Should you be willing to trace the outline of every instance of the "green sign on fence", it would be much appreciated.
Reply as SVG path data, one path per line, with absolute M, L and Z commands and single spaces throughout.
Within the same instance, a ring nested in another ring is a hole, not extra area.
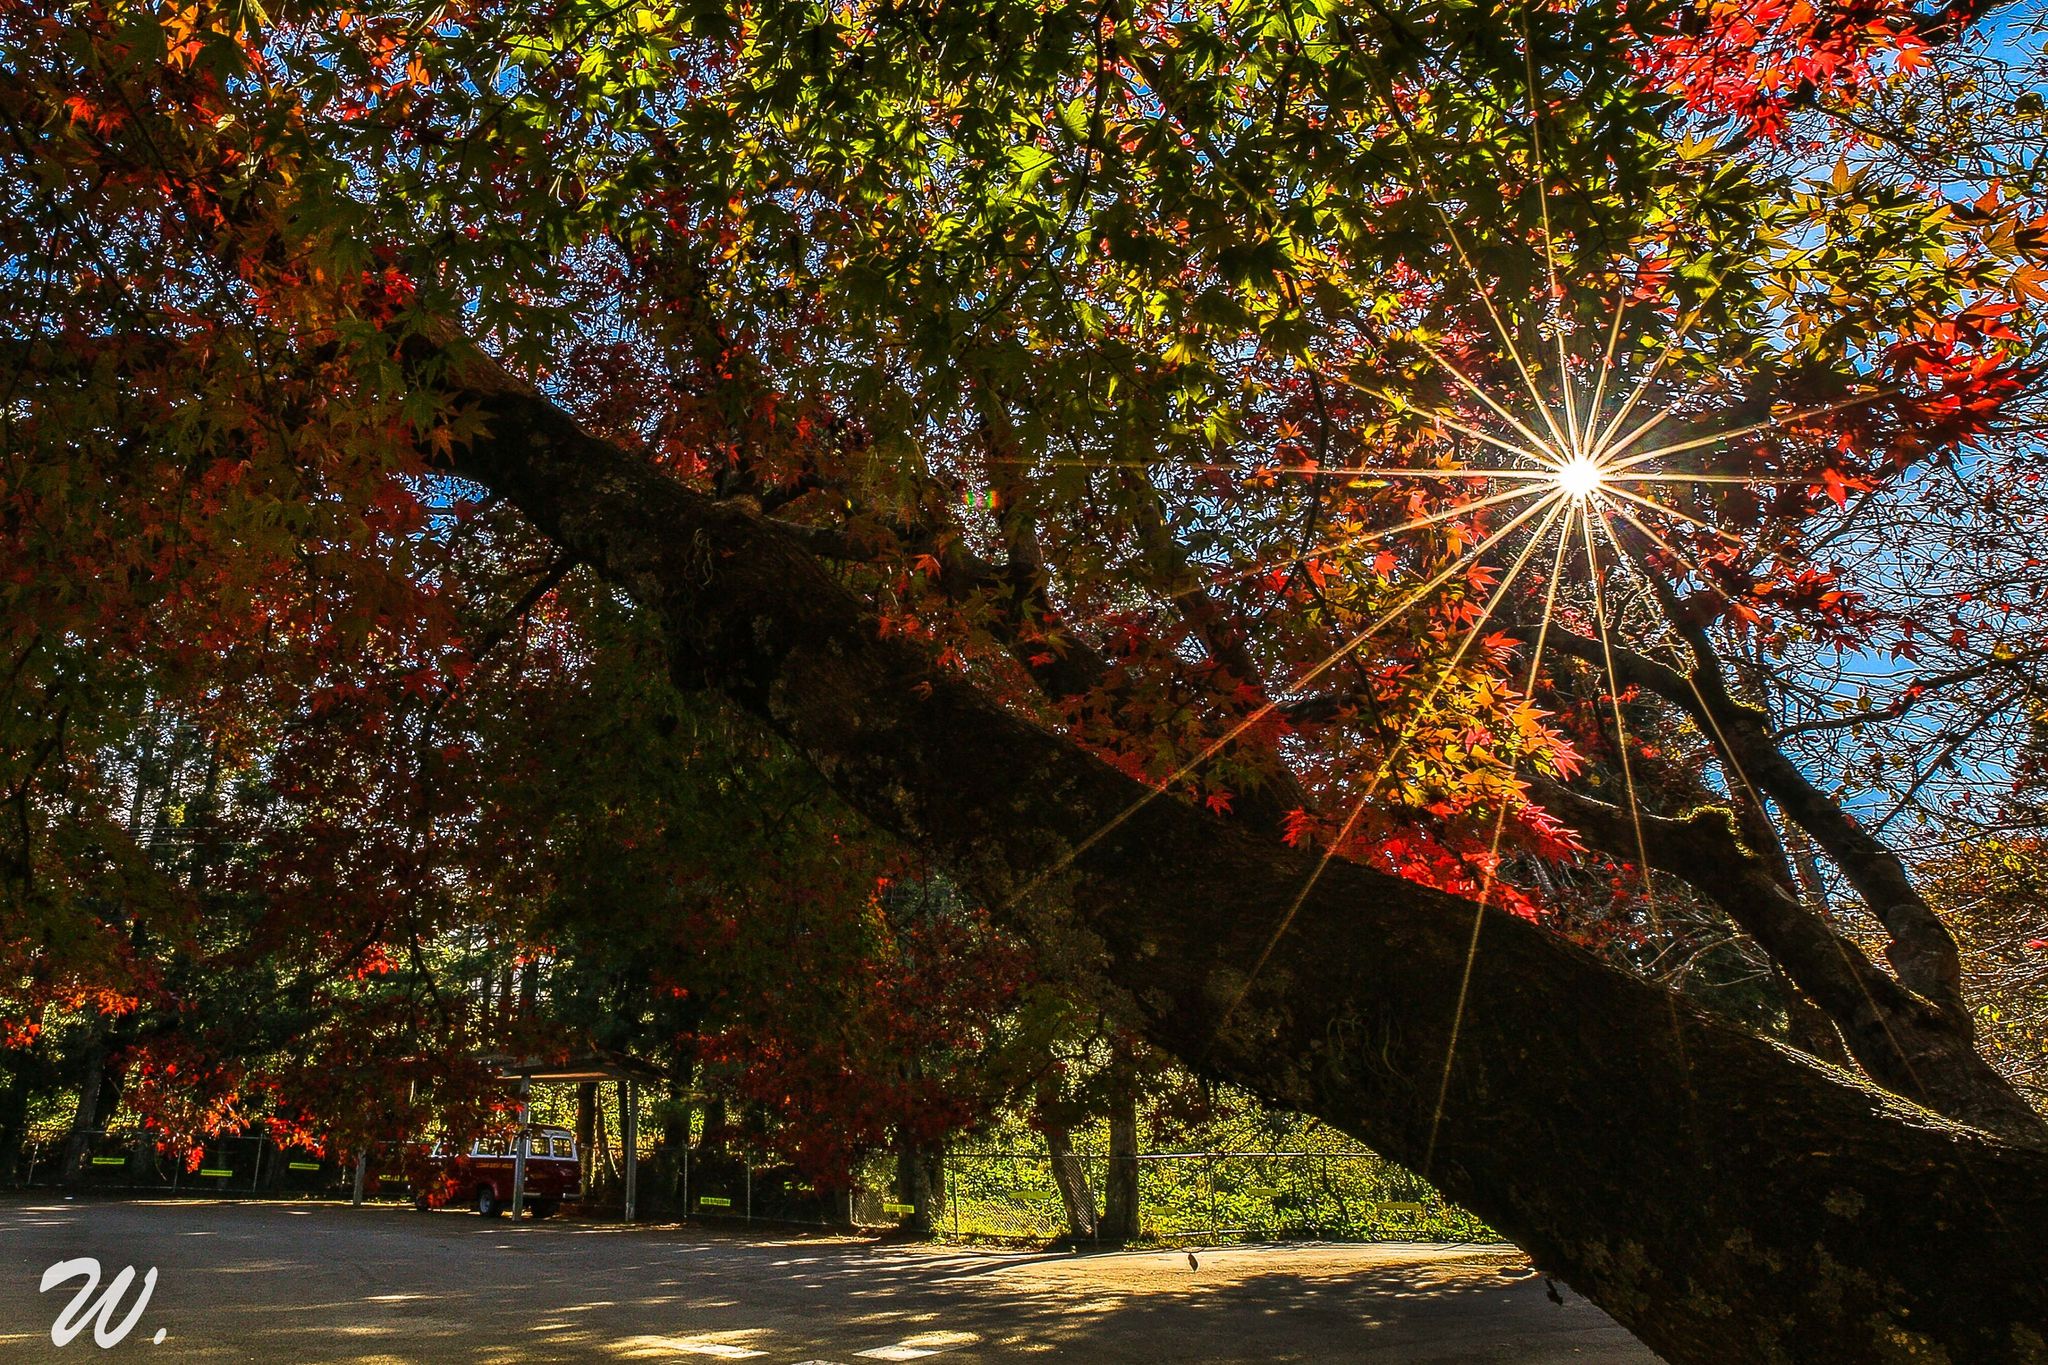
M 127 1158 L 119 1156 L 96 1156 L 90 1159 L 93 1166 L 120 1166 L 126 1164 Z
M 220 1168 L 203 1168 L 197 1173 L 203 1177 L 218 1177 L 222 1178 L 231 1177 L 234 1172 L 230 1169 Z
M 698 1201 L 701 1206 L 709 1207 L 730 1208 L 732 1201 L 727 1197 L 703 1196 Z
M 890 1202 L 885 1202 L 882 1207 L 885 1214 L 893 1216 L 901 1216 L 913 1214 L 915 1210 L 914 1205 Z
M 294 1161 L 287 1164 L 289 1170 L 296 1171 L 317 1171 L 320 1163 L 312 1162 Z

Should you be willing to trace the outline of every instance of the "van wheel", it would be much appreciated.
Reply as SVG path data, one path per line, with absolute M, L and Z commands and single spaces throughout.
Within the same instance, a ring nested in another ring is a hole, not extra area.
M 431 1204 L 425 1195 L 416 1195 L 412 1205 L 418 1213 L 428 1213 L 431 1209 Z
M 503 1211 L 503 1206 L 498 1200 L 492 1187 L 479 1187 L 476 1205 L 477 1211 L 481 1216 L 490 1218 L 499 1216 Z

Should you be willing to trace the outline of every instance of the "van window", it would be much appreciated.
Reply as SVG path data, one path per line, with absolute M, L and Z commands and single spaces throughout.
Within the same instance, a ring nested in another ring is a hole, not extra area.
M 559 1158 L 574 1159 L 576 1155 L 575 1143 L 572 1137 L 558 1135 L 551 1138 L 550 1143 L 551 1155 Z

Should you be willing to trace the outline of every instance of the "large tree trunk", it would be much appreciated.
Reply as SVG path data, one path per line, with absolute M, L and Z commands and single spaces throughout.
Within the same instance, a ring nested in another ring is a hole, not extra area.
M 1141 1233 L 1141 1215 L 1137 1107 L 1138 1091 L 1135 1061 L 1124 1048 L 1117 1049 L 1109 1073 L 1108 1156 L 1102 1235 L 1106 1240 L 1123 1243 L 1133 1240 Z
M 576 1108 L 574 1122 L 574 1136 L 581 1169 L 581 1180 L 586 1193 L 596 1185 L 598 1171 L 595 1149 L 598 1113 L 598 1082 L 579 1082 L 576 1089 Z
M 1097 1236 L 1098 1217 L 1084 1162 L 1073 1150 L 1070 1130 L 1062 1124 L 1049 1121 L 1042 1124 L 1051 1164 L 1052 1179 L 1061 1199 L 1070 1235 L 1075 1241 L 1092 1240 Z
M 903 1222 L 905 1230 L 927 1237 L 936 1230 L 945 1214 L 946 1191 L 943 1146 L 919 1140 L 905 1133 L 898 1144 L 896 1182 L 898 1199 L 911 1208 L 912 1212 Z
M 77 1185 L 84 1177 L 86 1156 L 101 1129 L 108 1075 L 106 1065 L 110 1051 L 109 1030 L 103 1021 L 96 1021 L 92 1027 L 73 1118 L 68 1130 L 62 1158 L 62 1179 L 66 1185 Z
M 1790 1050 L 1741 1031 L 1527 923 L 1359 866 L 1332 862 L 1227 1025 L 1218 1023 L 1316 859 L 1169 798 L 1135 806 L 1146 790 L 1052 734 L 1026 723 L 898 639 L 883 640 L 860 604 L 789 535 L 744 509 L 694 496 L 639 459 L 586 436 L 549 404 L 471 366 L 486 433 L 461 452 L 461 470 L 516 502 L 542 531 L 660 616 L 679 684 L 718 687 L 805 754 L 854 808 L 929 848 L 1011 924 L 1042 942 L 1091 941 L 1103 972 L 1129 990 L 1149 1039 L 1198 1070 L 1324 1118 L 1430 1177 L 1668 1357 L 1682 1362 L 2048 1359 L 2048 1152 L 1946 1122 Z
M 722 1154 L 726 1149 L 729 1130 L 725 1100 L 721 1097 L 711 1097 L 706 1100 L 704 1106 L 704 1118 L 698 1144 L 698 1151 L 705 1154 Z
M 20 1069 L 0 1063 L 0 1187 L 12 1185 L 21 1177 L 21 1166 L 28 1115 L 27 1081 Z

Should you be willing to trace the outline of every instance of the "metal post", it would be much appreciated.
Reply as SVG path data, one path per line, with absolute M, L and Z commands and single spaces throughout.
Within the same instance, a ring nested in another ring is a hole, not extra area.
M 516 1220 L 521 1214 L 524 1207 L 524 1192 L 529 1144 L 530 1088 L 530 1074 L 521 1074 L 517 1115 L 518 1127 L 514 1152 L 513 1190 L 511 1205 L 511 1217 Z
M 636 1079 L 628 1077 L 625 1082 L 625 1091 L 622 1109 L 622 1132 L 624 1190 L 623 1222 L 635 1222 L 637 1198 L 638 1089 Z
M 358 1153 L 355 1164 L 351 1202 L 353 1207 L 360 1207 L 363 1202 L 367 1162 L 367 1149 Z
M 745 1172 L 745 1218 L 751 1221 L 751 1155 L 742 1153 Z
M 267 1138 L 259 1136 L 255 1163 L 255 1167 L 251 1189 L 252 1193 L 260 1192 L 260 1185 L 262 1172 L 264 1149 L 267 1144 Z
M 690 1141 L 691 1135 L 686 1124 L 682 1154 L 682 1179 L 681 1192 L 682 1214 L 685 1219 L 689 1216 L 690 1206 L 689 1187 Z

